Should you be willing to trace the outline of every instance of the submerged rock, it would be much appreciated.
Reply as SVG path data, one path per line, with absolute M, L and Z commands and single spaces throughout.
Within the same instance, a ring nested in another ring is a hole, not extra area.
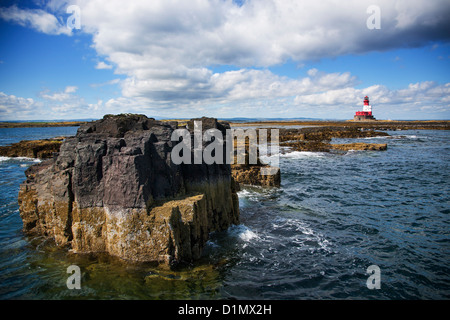
M 177 127 L 177 122 L 163 122 L 141 115 L 108 115 L 101 120 L 86 124 L 80 127 L 75 137 L 67 138 L 61 146 L 59 154 L 52 159 L 44 161 L 29 168 L 26 172 L 27 180 L 20 186 L 19 199 L 20 211 L 25 231 L 53 238 L 59 246 L 67 245 L 76 253 L 106 252 L 128 260 L 139 261 L 154 261 L 168 265 L 192 261 L 199 258 L 211 231 L 224 230 L 233 224 L 239 224 L 239 206 L 235 183 L 232 177 L 230 164 L 185 164 L 175 165 L 171 160 L 171 152 L 176 142 L 171 142 L 171 135 Z M 214 119 L 208 119 L 208 127 L 224 130 L 224 124 L 220 124 Z

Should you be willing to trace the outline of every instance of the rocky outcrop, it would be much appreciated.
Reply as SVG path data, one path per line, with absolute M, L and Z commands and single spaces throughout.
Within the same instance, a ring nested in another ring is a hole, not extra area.
M 350 143 L 348 144 L 332 144 L 331 147 L 336 150 L 350 151 L 351 150 L 359 150 L 361 151 L 366 150 L 379 151 L 383 151 L 387 150 L 387 144 L 380 144 L 360 143 Z
M 240 184 L 257 186 L 280 187 L 281 183 L 281 175 L 280 168 L 278 167 L 271 166 L 262 162 L 259 157 L 259 152 L 257 152 L 257 160 L 255 164 L 251 164 L 249 160 L 248 150 L 248 146 L 246 146 L 245 163 L 239 164 L 236 156 L 234 162 L 231 166 L 232 171 L 232 175 L 235 181 Z
M 235 150 L 234 157 L 234 161 L 231 165 L 232 175 L 235 181 L 240 184 L 257 186 L 280 187 L 281 183 L 281 172 L 279 167 L 271 166 L 261 161 L 260 156 L 258 145 L 255 145 L 256 155 L 256 163 L 251 163 L 249 148 L 250 143 L 249 139 L 245 139 L 242 150 L 244 151 L 244 163 L 239 163 L 239 160 L 237 156 L 239 141 L 233 139 Z M 256 131 L 257 137 L 259 140 L 259 131 Z M 270 140 L 270 131 L 266 134 Z
M 297 151 L 328 152 L 333 149 L 340 150 L 387 150 L 387 145 L 372 144 L 364 143 L 336 144 L 331 144 L 331 140 L 334 138 L 366 138 L 382 136 L 389 136 L 389 134 L 372 130 L 366 130 L 356 127 L 315 127 L 296 129 L 280 129 L 280 145 L 292 148 L 292 150 Z
M 6 146 L 0 146 L 0 156 L 15 157 L 23 157 L 45 159 L 53 157 L 53 153 L 59 152 L 60 147 L 64 139 L 63 137 L 59 138 L 47 139 L 40 140 L 26 141 L 22 141 Z
M 20 211 L 25 231 L 53 238 L 59 246 L 67 245 L 77 253 L 106 252 L 128 260 L 139 261 L 153 261 L 168 265 L 191 261 L 199 258 L 210 232 L 227 229 L 230 225 L 239 223 L 239 206 L 235 183 L 231 175 L 230 164 L 174 164 L 171 159 L 171 152 L 176 142 L 171 142 L 171 135 L 177 127 L 177 122 L 162 122 L 140 115 L 106 116 L 101 120 L 86 124 L 79 128 L 76 136 L 65 140 L 58 155 L 31 167 L 26 172 L 27 180 L 20 186 L 19 199 Z M 226 124 L 220 124 L 214 119 L 209 119 L 203 123 L 203 129 L 215 128 L 225 133 Z
M 329 141 L 333 138 L 364 138 L 382 136 L 389 136 L 389 134 L 382 132 L 371 130 L 366 130 L 362 128 L 354 127 L 342 127 L 324 126 L 319 127 L 312 127 L 296 129 L 291 128 L 287 129 L 287 128 L 280 129 L 280 142 L 295 140 L 310 141 Z
M 280 168 L 270 166 L 266 164 L 262 164 L 248 165 L 249 164 L 242 165 L 238 164 L 234 164 L 232 167 L 232 175 L 236 182 L 249 185 L 262 186 L 279 187 L 281 183 L 281 177 Z

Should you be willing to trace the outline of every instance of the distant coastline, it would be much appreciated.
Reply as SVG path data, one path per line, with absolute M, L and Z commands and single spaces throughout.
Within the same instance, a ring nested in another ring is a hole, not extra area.
M 298 120 L 282 121 L 259 121 L 239 123 L 239 126 L 310 126 L 333 127 L 353 127 L 377 130 L 450 130 L 450 120 L 386 120 L 366 121 L 340 120 L 304 120 L 296 121 Z
M 241 119 L 236 118 L 236 122 L 231 119 L 218 119 L 230 122 L 231 126 L 237 125 L 242 126 L 321 126 L 356 127 L 383 130 L 415 130 L 450 130 L 450 120 L 387 120 L 365 121 L 341 120 L 324 120 L 290 119 Z M 85 120 L 83 121 L 6 121 L 0 122 L 0 128 L 51 127 L 71 127 L 80 126 L 91 121 Z M 168 118 L 161 121 L 170 121 Z M 183 120 L 178 119 L 179 122 L 183 122 Z
M 51 121 L 45 122 L 47 121 L 31 122 L 22 122 L 18 121 L 16 122 L 10 121 L 12 122 L 8 122 L 4 121 L 6 122 L 0 122 L 0 128 L 20 128 L 41 127 L 66 127 L 79 126 L 84 124 L 88 122 L 89 121 Z

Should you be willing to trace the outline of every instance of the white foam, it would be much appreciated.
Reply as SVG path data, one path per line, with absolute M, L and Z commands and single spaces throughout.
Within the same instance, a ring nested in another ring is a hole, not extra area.
M 415 135 L 392 135 L 388 136 L 380 136 L 370 137 L 358 138 L 361 139 L 369 140 L 374 139 L 408 139 L 415 140 L 420 138 L 419 136 Z
M 280 154 L 280 157 L 287 158 L 299 159 L 303 158 L 318 157 L 322 157 L 325 155 L 321 152 L 317 152 L 303 151 L 295 151 L 287 153 L 283 154 Z
M 240 224 L 242 225 L 237 225 L 231 226 L 228 230 L 229 235 L 233 237 L 236 237 L 242 240 L 242 241 L 249 242 L 252 240 L 259 238 L 259 236 L 254 232 L 244 225 Z
M 33 162 L 38 163 L 42 161 L 42 160 L 36 158 L 20 157 L 10 157 L 0 156 L 0 162 L 11 161 L 20 161 Z
M 243 185 L 241 190 L 237 192 L 239 199 L 247 199 L 251 201 L 256 201 L 262 198 L 267 198 L 267 197 L 272 195 L 277 192 L 277 188 L 271 188 L 256 186 L 247 186 Z
M 261 161 L 265 163 L 269 163 L 270 164 L 275 158 L 276 157 L 288 159 L 300 159 L 315 158 L 319 158 L 324 157 L 324 153 L 322 152 L 299 151 L 293 151 L 291 152 L 281 153 L 276 155 L 268 156 L 260 156 Z
M 363 139 L 367 140 L 372 139 L 385 139 L 390 137 L 388 136 L 376 136 L 372 137 L 368 137 L 356 138 L 359 139 Z
M 239 195 L 237 196 L 245 198 L 250 197 L 254 194 L 249 191 L 245 189 L 242 189 L 236 193 Z
M 308 249 L 313 250 L 319 248 L 328 252 L 331 252 L 330 246 L 330 242 L 320 233 L 314 230 L 304 222 L 296 219 L 289 219 L 279 218 L 272 223 L 274 229 L 291 229 L 295 230 L 295 234 L 288 239 L 287 240 L 297 244 L 297 245 L 304 246 L 305 242 L 310 242 L 316 243 L 317 247 L 318 248 L 312 247 Z

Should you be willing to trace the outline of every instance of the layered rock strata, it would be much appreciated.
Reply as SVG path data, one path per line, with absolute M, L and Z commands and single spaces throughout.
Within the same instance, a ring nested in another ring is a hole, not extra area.
M 86 124 L 80 127 L 75 137 L 67 138 L 61 146 L 59 154 L 26 170 L 26 181 L 20 186 L 19 199 L 20 211 L 25 231 L 53 238 L 59 246 L 67 245 L 76 253 L 106 252 L 128 260 L 139 261 L 153 261 L 172 266 L 180 262 L 189 262 L 199 258 L 210 232 L 227 229 L 230 225 L 239 223 L 239 206 L 235 183 L 232 177 L 230 164 L 184 164 L 175 165 L 171 159 L 171 152 L 176 142 L 171 141 L 172 134 L 177 128 L 177 122 L 162 122 L 140 115 L 120 115 L 116 116 L 106 116 L 101 120 Z M 202 129 L 215 128 L 224 133 L 226 126 L 208 118 Z M 191 139 L 194 133 L 190 129 Z
M 250 141 L 251 139 L 247 138 L 243 140 L 238 138 L 239 139 L 233 139 L 233 143 L 235 148 L 233 165 L 231 163 L 232 175 L 235 181 L 241 184 L 259 186 L 280 187 L 281 183 L 281 172 L 279 167 L 272 166 L 263 162 L 260 158 L 259 145 L 254 141 Z M 265 148 L 270 149 L 268 142 L 271 141 L 271 130 L 265 132 L 267 140 Z M 256 156 L 256 161 L 250 157 L 250 146 L 254 147 L 252 151 Z M 244 152 L 243 163 L 241 163 L 237 154 L 239 152 Z M 256 140 L 260 142 L 259 130 L 255 130 L 256 136 Z
M 245 163 L 241 164 L 238 163 L 237 157 L 235 157 L 235 161 L 231 166 L 232 171 L 232 175 L 235 181 L 240 184 L 252 185 L 257 186 L 280 187 L 281 183 L 281 172 L 279 167 L 271 166 L 261 161 L 258 152 L 257 157 L 257 162 L 253 164 L 249 161 L 248 148 L 247 144 L 245 154 Z

